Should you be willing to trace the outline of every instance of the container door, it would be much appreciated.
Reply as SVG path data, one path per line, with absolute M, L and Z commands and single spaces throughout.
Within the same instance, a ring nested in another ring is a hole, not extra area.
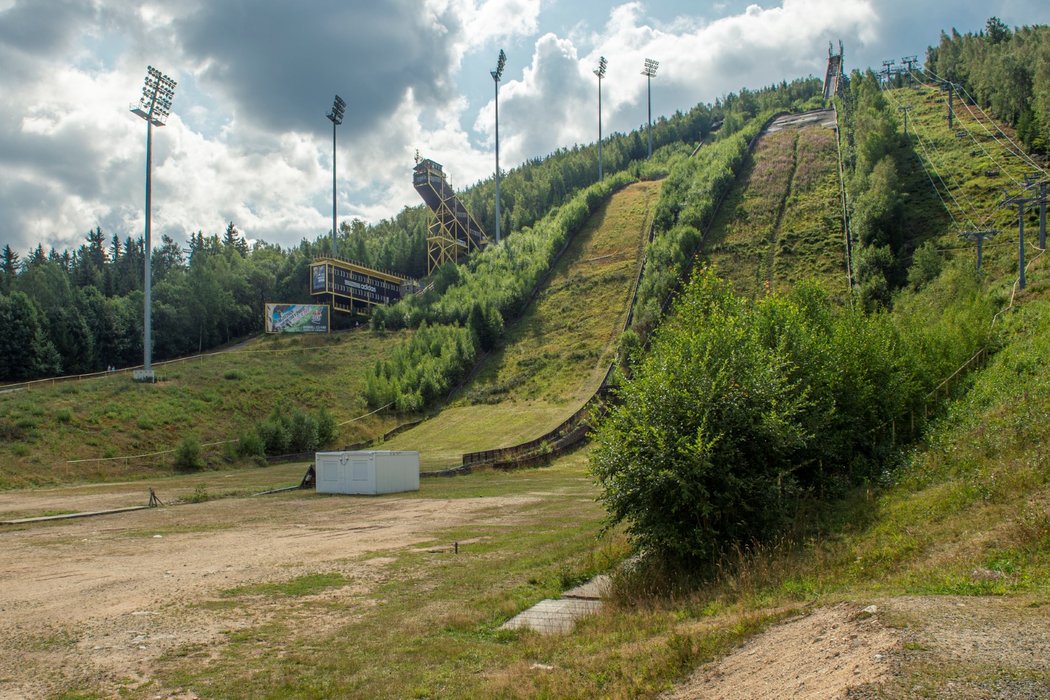
M 319 464 L 317 491 L 323 493 L 333 493 L 338 491 L 340 473 L 338 461 L 333 459 L 325 459 Z
M 364 458 L 356 458 L 351 460 L 352 470 L 352 492 L 370 494 L 375 492 L 375 477 L 374 472 L 371 467 L 371 460 Z

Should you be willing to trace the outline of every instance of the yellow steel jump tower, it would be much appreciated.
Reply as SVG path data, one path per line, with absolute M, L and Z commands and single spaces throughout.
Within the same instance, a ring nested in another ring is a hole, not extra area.
M 441 165 L 429 159 L 418 158 L 414 169 L 413 182 L 415 188 L 426 204 L 435 213 L 435 219 L 430 225 L 427 239 L 428 247 L 428 274 L 447 262 L 457 262 L 461 257 L 487 245 L 490 240 L 448 184 Z

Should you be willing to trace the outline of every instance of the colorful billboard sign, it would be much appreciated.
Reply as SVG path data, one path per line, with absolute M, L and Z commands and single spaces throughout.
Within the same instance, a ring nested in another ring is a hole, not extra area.
M 329 314 L 330 309 L 328 305 L 306 304 L 275 304 L 267 303 L 265 307 L 265 333 L 328 333 L 330 329 Z

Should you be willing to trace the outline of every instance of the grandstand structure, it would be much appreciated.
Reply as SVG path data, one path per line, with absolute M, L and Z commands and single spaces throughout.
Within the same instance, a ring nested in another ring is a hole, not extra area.
M 336 257 L 322 257 L 314 260 L 310 267 L 310 293 L 317 302 L 329 304 L 333 311 L 349 314 L 366 314 L 376 305 L 395 303 L 418 288 L 418 284 L 413 280 L 392 272 L 374 269 L 350 260 Z
M 457 262 L 463 257 L 486 246 L 489 240 L 482 228 L 473 217 L 448 183 L 441 165 L 430 159 L 423 159 L 418 157 L 413 173 L 413 185 L 425 203 L 434 213 L 435 217 L 430 225 L 427 238 L 428 258 L 428 274 L 448 262 Z
M 823 88 L 823 99 L 828 100 L 837 95 L 845 88 L 844 71 L 844 52 L 842 43 L 840 40 L 838 54 L 833 53 L 833 44 L 829 41 L 828 55 L 828 59 Z

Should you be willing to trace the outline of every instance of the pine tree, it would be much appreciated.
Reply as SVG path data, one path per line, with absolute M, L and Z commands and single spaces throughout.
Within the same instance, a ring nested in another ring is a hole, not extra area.
M 243 257 L 248 253 L 248 247 L 247 243 L 236 228 L 233 222 L 230 220 L 223 236 L 222 243 L 225 250 L 230 251 L 235 251 Z
M 19 256 L 8 243 L 0 254 L 0 290 L 6 293 L 10 291 L 19 268 Z

